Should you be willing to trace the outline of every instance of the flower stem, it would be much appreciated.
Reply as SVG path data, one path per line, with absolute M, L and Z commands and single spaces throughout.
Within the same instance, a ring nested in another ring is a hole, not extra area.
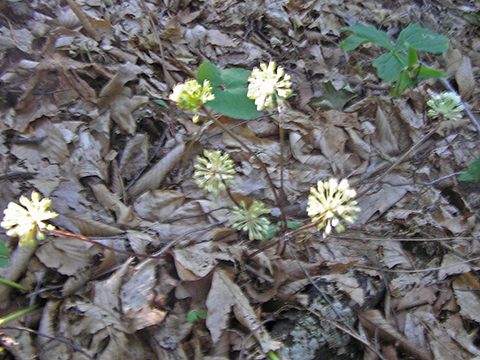
M 20 290 L 24 292 L 29 292 L 30 290 L 26 287 L 15 282 L 11 281 L 1 278 L 0 279 L 0 283 L 6 285 Z
M 8 322 L 18 318 L 31 312 L 35 308 L 31 307 L 26 309 L 21 310 L 2 318 L 0 318 L 0 326 Z

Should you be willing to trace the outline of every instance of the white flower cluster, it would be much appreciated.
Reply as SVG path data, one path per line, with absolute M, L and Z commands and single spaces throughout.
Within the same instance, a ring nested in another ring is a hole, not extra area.
M 451 120 L 456 121 L 462 118 L 461 111 L 463 111 L 464 107 L 462 104 L 460 96 L 453 92 L 446 92 L 439 94 L 430 91 L 431 99 L 427 101 L 427 105 L 431 108 L 428 110 L 428 114 L 432 119 L 438 118 L 442 118 L 445 120 Z
M 3 220 L 0 224 L 1 227 L 8 230 L 6 234 L 12 237 L 18 236 L 20 246 L 34 246 L 37 240 L 42 240 L 46 237 L 42 232 L 42 230 L 52 231 L 56 228 L 52 225 L 44 223 L 44 221 L 54 218 L 59 214 L 46 210 L 51 204 L 51 200 L 47 198 L 40 200 L 40 194 L 34 191 L 31 196 L 31 202 L 26 196 L 21 196 L 19 201 L 23 207 L 13 202 L 9 202 L 7 209 L 4 210 L 4 216 Z
M 320 230 L 325 226 L 324 237 L 331 233 L 333 227 L 338 232 L 344 231 L 345 227 L 341 222 L 342 218 L 347 223 L 352 224 L 356 219 L 354 214 L 360 211 L 355 200 L 351 200 L 356 196 L 355 190 L 350 188 L 347 180 L 343 179 L 339 184 L 337 179 L 333 178 L 326 182 L 318 181 L 317 188 L 311 187 L 311 193 L 308 199 L 307 213 L 312 218 L 312 222 L 317 223 Z

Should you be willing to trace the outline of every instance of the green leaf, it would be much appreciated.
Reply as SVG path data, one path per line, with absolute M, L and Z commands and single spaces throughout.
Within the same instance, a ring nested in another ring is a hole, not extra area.
M 448 51 L 449 47 L 448 44 L 450 40 L 446 37 L 438 34 L 426 28 L 422 28 L 419 24 L 411 24 L 399 34 L 396 44 L 395 51 L 400 52 L 406 51 L 406 42 L 417 51 L 435 53 L 436 54 Z
M 169 107 L 167 103 L 161 99 L 153 99 L 152 101 L 168 109 L 169 109 Z
M 463 173 L 459 176 L 459 180 L 462 181 L 473 181 L 478 182 L 478 181 L 480 177 L 480 157 L 473 162 L 473 163 L 468 166 L 469 170 Z
M 187 313 L 187 320 L 189 323 L 193 323 L 197 321 L 198 319 L 198 318 L 197 314 L 195 310 L 191 310 L 191 311 Z
M 442 78 L 447 76 L 447 74 L 442 72 L 443 71 L 436 70 L 423 66 L 421 66 L 418 73 L 418 80 L 420 80 L 428 78 Z
M 408 44 L 407 43 L 408 53 L 408 61 L 407 65 L 409 68 L 416 64 L 418 60 L 418 56 L 414 48 Z
M 385 48 L 393 53 L 394 47 L 390 39 L 386 33 L 382 31 L 377 30 L 374 26 L 366 26 L 360 23 L 354 25 L 347 28 L 342 29 L 342 31 L 351 31 L 355 33 L 353 40 L 349 40 L 349 37 L 344 41 L 340 43 L 340 47 L 344 50 L 349 51 L 353 50 L 361 44 L 368 42 L 373 42 L 380 46 Z M 356 46 L 352 48 L 353 44 L 357 44 Z
M 4 242 L 0 240 L 0 268 L 6 267 L 8 263 L 10 260 L 10 252 L 8 248 L 6 246 Z
M 209 62 L 203 62 L 200 66 L 197 72 L 197 79 L 201 84 L 205 80 L 209 80 L 215 96 L 215 100 L 206 103 L 205 106 L 210 108 L 224 115 L 237 119 L 250 120 L 258 117 L 260 113 L 256 108 L 255 102 L 247 97 L 248 85 L 248 79 L 251 73 L 246 70 L 238 68 L 234 69 L 220 69 Z
M 197 313 L 199 318 L 204 319 L 208 318 L 207 317 L 207 311 L 205 310 L 198 310 Z
M 310 106 L 316 107 L 320 108 L 324 110 L 332 110 L 330 109 L 342 110 L 346 103 L 358 95 L 351 91 L 350 87 L 346 84 L 341 90 L 337 90 L 330 81 L 323 84 L 324 92 L 323 96 L 312 99 L 309 103 Z
M 377 75 L 383 80 L 387 82 L 391 82 L 397 79 L 401 72 L 407 68 L 408 58 L 406 54 L 385 53 L 379 57 L 373 62 L 373 66 L 377 68 Z
M 392 95 L 395 97 L 400 97 L 404 91 L 407 87 L 411 86 L 411 80 L 408 71 L 404 71 L 400 73 L 398 77 L 395 85 L 392 89 Z

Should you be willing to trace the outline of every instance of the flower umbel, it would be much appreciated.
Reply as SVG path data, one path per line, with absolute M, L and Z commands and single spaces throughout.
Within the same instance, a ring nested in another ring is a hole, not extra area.
M 270 62 L 268 66 L 264 63 L 260 64 L 260 68 L 254 68 L 248 80 L 249 81 L 247 97 L 254 100 L 258 111 L 268 108 L 272 109 L 276 105 L 281 106 L 283 102 L 292 92 L 290 88 L 291 87 L 290 76 L 284 72 L 284 68 L 280 67 L 275 71 L 276 66 L 275 62 Z
M 338 232 L 344 231 L 345 227 L 339 220 L 343 220 L 351 225 L 356 220 L 355 213 L 360 211 L 355 200 L 350 200 L 356 196 L 355 190 L 350 188 L 347 180 L 343 179 L 339 184 L 337 179 L 333 178 L 326 182 L 318 181 L 317 188 L 312 187 L 308 200 L 307 214 L 312 218 L 312 222 L 317 223 L 319 229 L 325 228 L 323 236 L 330 234 L 333 227 Z
M 268 232 L 270 225 L 270 221 L 266 218 L 260 216 L 271 212 L 271 209 L 266 209 L 264 204 L 258 201 L 254 201 L 251 206 L 247 209 L 244 201 L 241 201 L 240 206 L 242 207 L 235 206 L 233 207 L 232 214 L 236 216 L 235 221 L 232 226 L 233 228 L 248 232 L 250 240 L 262 240 Z
M 461 111 L 465 110 L 463 105 L 462 105 L 460 96 L 453 92 L 446 92 L 439 94 L 430 91 L 431 99 L 427 101 L 427 105 L 431 108 L 428 111 L 428 115 L 434 119 L 439 117 L 447 120 L 451 120 L 456 121 L 462 118 Z
M 222 191 L 226 191 L 226 186 L 232 183 L 233 178 L 236 173 L 233 161 L 230 159 L 229 154 L 222 155 L 221 151 L 213 151 L 211 152 L 204 150 L 204 157 L 197 157 L 198 164 L 194 165 L 195 170 L 193 177 L 196 181 L 196 183 L 199 188 L 204 188 L 205 193 L 209 192 L 216 196 Z
M 40 200 L 40 194 L 33 190 L 30 201 L 26 196 L 21 196 L 19 200 L 23 207 L 13 202 L 9 202 L 7 209 L 4 210 L 4 216 L 3 220 L 0 224 L 1 227 L 8 230 L 6 234 L 11 237 L 18 236 L 20 246 L 34 246 L 37 240 L 43 240 L 45 237 L 41 230 L 46 230 L 51 231 L 55 229 L 54 225 L 46 224 L 43 221 L 55 218 L 59 214 L 46 210 L 51 204 L 51 200 L 47 198 Z
M 208 80 L 204 80 L 203 85 L 200 85 L 196 79 L 192 79 L 174 86 L 172 94 L 168 98 L 177 103 L 182 108 L 191 111 L 195 114 L 193 121 L 198 122 L 198 113 L 202 106 L 206 102 L 214 100 L 215 96 L 212 92 L 212 88 Z

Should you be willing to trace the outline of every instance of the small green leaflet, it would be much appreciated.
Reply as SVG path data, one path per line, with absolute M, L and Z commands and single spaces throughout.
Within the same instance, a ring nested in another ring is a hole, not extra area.
M 462 181 L 473 181 L 478 182 L 478 181 L 480 177 L 480 157 L 473 162 L 473 163 L 468 166 L 469 170 L 463 173 L 459 176 L 459 180 Z
M 0 240 L 0 268 L 6 267 L 8 263 L 10 260 L 10 252 L 8 248 L 6 246 L 3 241 Z
M 160 99 L 155 98 L 157 99 L 152 99 L 152 101 L 166 108 L 167 109 L 169 109 L 169 107 L 167 103 L 164 100 Z

